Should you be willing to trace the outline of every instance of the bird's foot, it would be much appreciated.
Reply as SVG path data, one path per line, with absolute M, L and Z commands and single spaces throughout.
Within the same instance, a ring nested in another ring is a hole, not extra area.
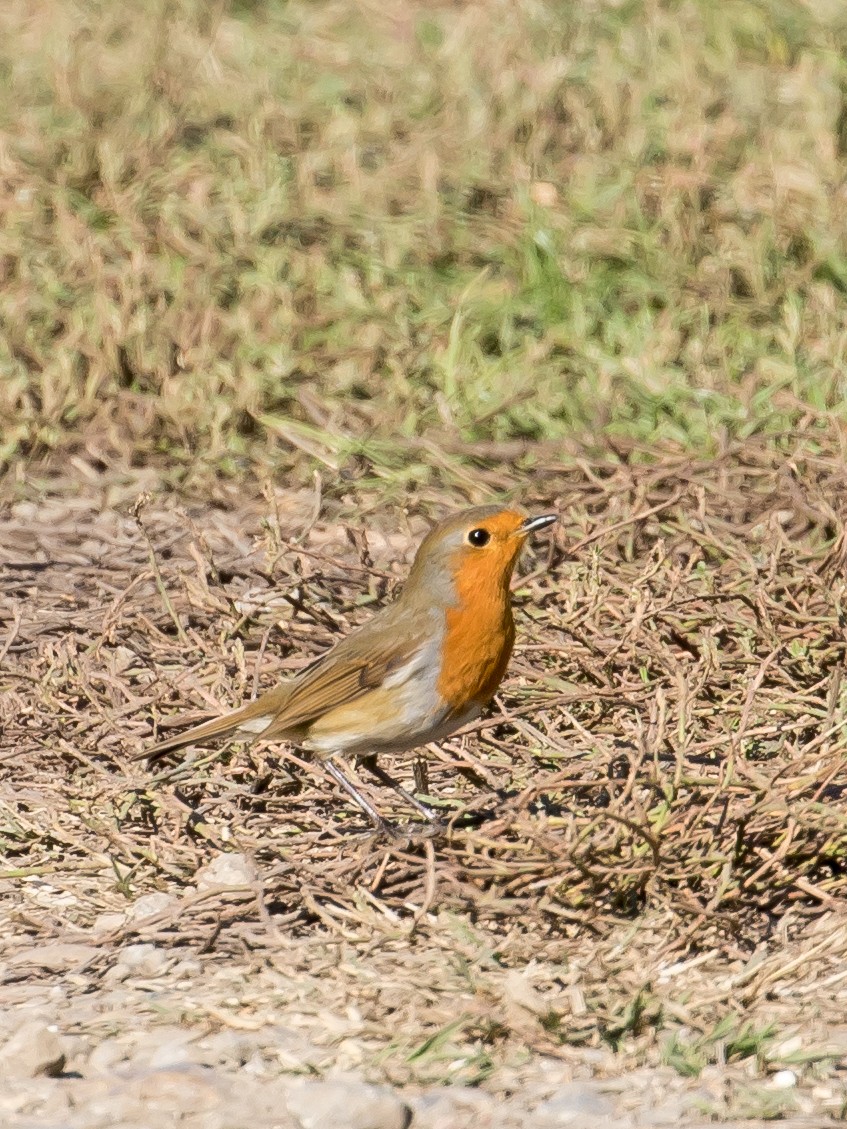
M 447 825 L 440 820 L 434 819 L 426 822 L 410 822 L 397 825 L 383 821 L 383 825 L 377 829 L 381 835 L 394 841 L 412 843 L 439 838 L 447 832 Z

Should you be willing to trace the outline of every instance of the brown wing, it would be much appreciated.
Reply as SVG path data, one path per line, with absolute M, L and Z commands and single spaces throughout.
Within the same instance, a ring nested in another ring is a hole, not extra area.
M 280 703 L 272 724 L 262 733 L 263 737 L 282 736 L 305 725 L 335 708 L 353 701 L 381 685 L 387 677 L 411 663 L 426 641 L 427 635 L 424 629 L 411 630 L 406 626 L 389 622 L 377 624 L 373 620 L 363 629 L 350 635 L 325 657 L 299 675 L 285 688 L 285 701 Z M 262 711 L 257 709 L 253 716 L 263 716 Z
M 240 730 L 263 739 L 277 737 L 296 737 L 302 727 L 332 709 L 355 700 L 381 684 L 393 672 L 410 663 L 427 639 L 426 625 L 397 613 L 395 604 L 343 640 L 327 654 L 284 685 L 269 691 L 239 709 L 163 740 L 143 752 L 137 759 L 146 759 L 151 763 L 165 754 L 204 740 L 229 734 Z M 250 724 L 267 717 L 272 720 L 259 734 Z

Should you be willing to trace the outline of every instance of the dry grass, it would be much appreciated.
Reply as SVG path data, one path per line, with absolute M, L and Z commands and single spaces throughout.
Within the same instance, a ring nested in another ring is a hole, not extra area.
M 606 1044 L 639 1063 L 663 1056 L 685 1075 L 734 1054 L 772 1070 L 790 1033 L 801 1030 L 803 1054 L 821 1070 L 834 1054 L 845 938 L 839 906 L 844 892 L 844 594 L 843 458 L 802 448 L 779 460 L 764 446 L 749 445 L 707 465 L 676 458 L 645 469 L 586 461 L 573 472 L 544 464 L 545 493 L 525 500 L 563 508 L 564 524 L 554 547 L 534 561 L 517 591 L 522 629 L 512 672 L 488 721 L 427 754 L 432 793 L 451 817 L 448 837 L 399 847 L 378 843 L 319 772 L 280 749 L 236 748 L 151 776 L 129 759 L 173 712 L 222 710 L 298 667 L 390 593 L 412 542 L 435 505 L 424 496 L 401 522 L 393 510 L 351 519 L 353 498 L 316 522 L 316 496 L 278 493 L 227 511 L 145 503 L 134 518 L 127 500 L 104 510 L 96 495 L 16 503 L 3 525 L 4 709 L 2 826 L 7 902 L 5 921 L 18 937 L 93 935 L 108 946 L 139 931 L 136 924 L 97 926 L 100 917 L 155 889 L 177 892 L 180 907 L 145 925 L 145 938 L 219 952 L 269 949 L 300 935 L 345 938 L 361 953 L 387 944 L 395 960 L 451 961 L 469 947 L 487 969 L 537 967 L 544 1006 L 531 1024 L 534 1049 Z M 226 895 L 195 888 L 197 871 L 218 850 L 251 855 L 261 875 L 257 887 Z M 481 1034 L 475 1004 L 455 1034 L 470 1059 L 457 1078 L 480 1081 L 509 1058 L 494 1027 Z M 413 1024 L 379 1069 L 402 1075 Z M 428 1052 L 408 1077 L 420 1079 L 439 1069 Z M 410 782 L 412 765 L 406 757 L 393 767 Z

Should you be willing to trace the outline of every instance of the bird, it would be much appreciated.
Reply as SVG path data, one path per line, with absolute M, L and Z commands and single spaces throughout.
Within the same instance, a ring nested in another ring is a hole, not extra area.
M 526 538 L 558 520 L 555 512 L 529 516 L 520 506 L 496 504 L 465 509 L 440 520 L 421 541 L 406 582 L 397 597 L 318 659 L 286 681 L 235 710 L 160 741 L 137 756 L 151 764 L 177 750 L 222 736 L 288 742 L 309 752 L 386 837 L 400 834 L 361 792 L 337 762 L 351 756 L 383 784 L 391 788 L 437 829 L 438 815 L 395 781 L 377 762 L 378 754 L 408 751 L 442 739 L 477 717 L 494 695 L 506 670 L 516 636 L 509 583 Z

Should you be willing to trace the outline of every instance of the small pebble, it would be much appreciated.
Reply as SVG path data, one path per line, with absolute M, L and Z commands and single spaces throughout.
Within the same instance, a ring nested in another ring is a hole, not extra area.
M 147 1069 L 135 1070 L 113 1080 L 112 1084 L 95 1091 L 84 1103 L 86 1129 L 90 1125 L 103 1129 L 111 1129 L 115 1126 L 140 1127 L 186 1125 L 221 1126 L 217 1111 L 226 1102 L 228 1086 L 220 1086 L 213 1072 L 197 1066 L 186 1065 L 163 1069 Z M 105 1079 L 98 1079 L 101 1087 Z
M 783 1069 L 775 1073 L 771 1080 L 771 1085 L 777 1089 L 788 1089 L 797 1085 L 797 1076 L 791 1069 Z
M 126 946 L 119 951 L 117 962 L 106 973 L 103 980 L 107 983 L 121 982 L 131 977 L 144 979 L 157 977 L 163 973 L 170 959 L 165 951 L 150 943 L 141 943 Z
M 146 918 L 153 917 L 170 910 L 174 910 L 178 905 L 178 900 L 174 895 L 163 892 L 156 892 L 139 897 L 130 907 L 127 912 L 128 919 L 135 922 L 139 922 Z
M 51 972 L 58 972 L 83 965 L 96 956 L 98 951 L 95 947 L 83 943 L 57 942 L 48 944 L 32 946 L 15 954 L 7 961 L 11 965 L 30 965 L 39 967 Z
M 66 1058 L 56 1027 L 41 1021 L 34 1020 L 23 1024 L 0 1049 L 0 1079 L 21 1078 L 34 1078 L 40 1075 L 55 1077 L 61 1075 L 64 1069 Z
M 588 1083 L 571 1083 L 563 1086 L 549 1099 L 537 1107 L 534 1114 L 534 1123 L 543 1129 L 580 1124 L 586 1120 L 607 1119 L 614 1115 L 614 1106 L 611 1100 L 596 1087 Z
M 383 1088 L 356 1082 L 307 1082 L 291 1088 L 286 1099 L 287 1108 L 302 1129 L 391 1129 L 408 1129 L 412 1118 L 412 1111 L 394 1092 Z
M 208 864 L 197 872 L 196 879 L 198 890 L 220 887 L 250 887 L 257 879 L 256 869 L 252 863 L 245 855 L 237 853 L 224 853 L 217 856 Z
M 95 919 L 92 931 L 96 934 L 102 934 L 111 933 L 121 928 L 126 924 L 127 916 L 125 913 L 115 912 L 104 912 Z
M 464 1087 L 440 1087 L 412 1099 L 414 1114 L 413 1129 L 487 1129 L 491 1126 L 504 1124 L 499 1115 L 498 1102 L 490 1095 L 480 1090 Z

